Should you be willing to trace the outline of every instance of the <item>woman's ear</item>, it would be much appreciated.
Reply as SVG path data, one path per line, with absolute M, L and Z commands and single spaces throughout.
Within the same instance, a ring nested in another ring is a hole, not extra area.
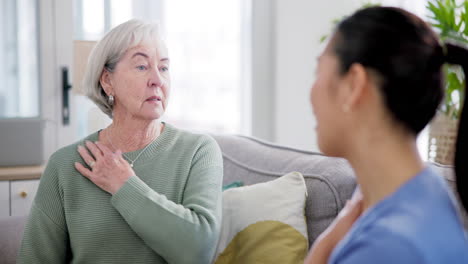
M 341 90 L 342 95 L 340 96 L 342 100 L 340 100 L 343 108 L 345 112 L 349 111 L 353 111 L 365 98 L 369 91 L 370 87 L 370 81 L 369 75 L 365 67 L 360 64 L 356 63 L 350 66 L 350 68 L 346 75 L 344 80 L 346 84 Z
M 104 90 L 107 95 L 113 95 L 113 88 L 111 80 L 111 74 L 108 70 L 104 69 L 100 77 L 100 83 Z

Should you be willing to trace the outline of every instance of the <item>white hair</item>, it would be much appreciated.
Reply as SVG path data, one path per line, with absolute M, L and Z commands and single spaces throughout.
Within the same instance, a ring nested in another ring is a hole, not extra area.
M 104 70 L 113 72 L 117 64 L 121 59 L 127 50 L 144 42 L 153 42 L 157 39 L 161 39 L 159 27 L 159 23 L 150 23 L 134 19 L 121 24 L 111 30 L 98 42 L 90 53 L 84 75 L 83 86 L 86 92 L 86 96 L 90 99 L 107 115 L 112 119 L 112 107 L 108 102 L 108 97 L 100 83 L 101 76 Z

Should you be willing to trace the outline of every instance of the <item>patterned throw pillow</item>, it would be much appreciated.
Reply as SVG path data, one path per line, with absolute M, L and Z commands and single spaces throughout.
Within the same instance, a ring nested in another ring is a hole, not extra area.
M 305 204 L 307 191 L 303 177 L 299 172 L 293 172 L 272 181 L 226 190 L 223 194 L 223 218 L 221 234 L 214 261 L 217 264 L 240 263 L 246 264 L 253 263 L 275 263 L 290 264 L 303 263 L 308 250 L 307 229 L 305 215 Z

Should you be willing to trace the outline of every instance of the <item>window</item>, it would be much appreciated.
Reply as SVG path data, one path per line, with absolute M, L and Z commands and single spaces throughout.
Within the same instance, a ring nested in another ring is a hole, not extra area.
M 0 80 L 2 80 L 0 87 L 0 118 L 14 118 L 39 117 L 39 89 L 38 66 L 38 45 L 37 4 L 36 0 L 4 0 L 0 2 L 0 60 Z
M 182 0 L 175 1 L 165 1 L 164 8 L 164 22 L 171 59 L 173 90 L 172 100 L 168 114 L 168 118 L 183 127 L 188 127 L 198 130 L 208 130 L 212 132 L 226 132 L 231 133 L 248 132 L 242 125 L 243 114 L 243 99 L 250 89 L 247 84 L 247 71 L 242 71 L 248 63 L 248 49 L 244 43 L 248 41 L 247 17 L 248 9 L 245 5 L 245 1 L 228 1 L 208 0 L 198 1 Z
M 153 21 L 159 21 L 168 45 L 171 62 L 171 78 L 172 86 L 170 103 L 166 114 L 163 119 L 179 127 L 197 131 L 235 133 L 250 133 L 242 121 L 249 113 L 244 109 L 250 92 L 248 71 L 243 65 L 249 65 L 249 49 L 250 23 L 249 4 L 247 0 L 235 0 L 227 1 L 205 0 L 196 1 L 184 0 L 159 1 L 149 0 L 132 1 L 88 0 L 74 0 L 74 15 L 75 27 L 74 38 L 78 40 L 97 40 L 113 27 L 132 18 L 138 18 Z M 78 113 L 80 138 L 111 122 L 88 100 L 83 97 L 78 99 L 81 110 L 83 105 L 89 110 Z

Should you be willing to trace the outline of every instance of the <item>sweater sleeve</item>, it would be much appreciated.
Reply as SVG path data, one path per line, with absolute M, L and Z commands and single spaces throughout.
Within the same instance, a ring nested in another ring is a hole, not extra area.
M 25 227 L 21 246 L 18 257 L 17 263 L 65 263 L 69 257 L 67 253 L 69 247 L 67 230 L 65 220 L 62 200 L 59 188 L 57 168 L 54 163 L 54 159 L 52 156 L 41 178 L 38 190 L 30 212 L 28 220 Z
M 111 202 L 132 228 L 145 242 L 149 246 L 169 263 L 211 263 L 220 231 L 221 216 L 222 180 L 223 176 L 222 157 L 217 143 L 211 137 L 205 137 L 204 143 L 200 145 L 191 162 L 190 170 L 183 194 L 182 204 L 178 204 L 167 199 L 164 195 L 157 193 L 136 176 L 131 177 L 124 185 L 112 198 Z

